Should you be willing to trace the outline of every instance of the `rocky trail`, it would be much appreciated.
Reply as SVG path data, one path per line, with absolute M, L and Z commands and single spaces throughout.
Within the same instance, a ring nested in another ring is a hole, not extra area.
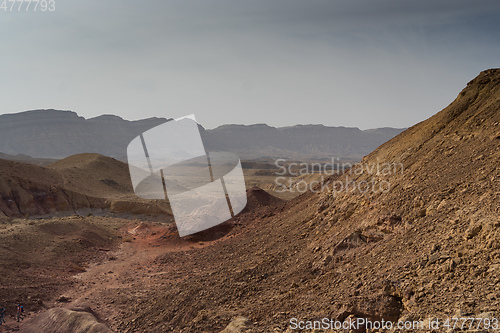
M 41 326 L 47 332 L 67 332 L 72 322 L 80 328 L 74 332 L 123 332 L 128 333 L 193 332 L 292 332 L 292 322 L 312 323 L 326 318 L 339 323 L 360 319 L 379 321 L 424 323 L 428 329 L 418 331 L 453 332 L 449 327 L 430 328 L 429 323 L 455 317 L 475 317 L 492 324 L 500 318 L 500 69 L 484 71 L 463 89 L 449 106 L 429 119 L 417 124 L 381 146 L 344 173 L 333 175 L 310 191 L 288 201 L 275 198 L 259 188 L 248 189 L 248 208 L 229 222 L 183 239 L 178 237 L 170 215 L 142 220 L 133 216 L 134 202 L 124 200 L 122 206 L 131 215 L 127 220 L 117 216 L 81 216 L 41 219 L 0 218 L 1 301 L 7 304 L 24 303 L 30 315 L 21 326 L 21 332 L 39 333 Z M 31 191 L 23 200 L 13 196 L 8 185 L 13 176 L 3 175 L 0 194 L 30 207 L 35 190 L 16 178 L 14 183 Z M 96 176 L 105 170 L 106 159 L 93 156 L 90 169 Z M 93 183 L 109 193 L 117 193 L 108 184 L 116 185 L 106 177 Z M 87 173 L 63 171 L 73 178 L 73 189 Z M 49 170 L 31 169 L 59 181 L 60 175 Z M 0 206 L 7 213 L 18 213 L 3 199 Z M 18 164 L 4 163 L 4 167 L 13 175 Z M 352 330 L 358 332 L 374 332 L 365 325 Z M 93 187 L 82 182 L 81 187 L 89 192 Z M 478 331 L 496 331 L 483 325 Z M 322 332 L 304 328 L 303 332 Z M 63 162 L 58 167 L 69 170 Z M 13 314 L 9 306 L 9 321 Z

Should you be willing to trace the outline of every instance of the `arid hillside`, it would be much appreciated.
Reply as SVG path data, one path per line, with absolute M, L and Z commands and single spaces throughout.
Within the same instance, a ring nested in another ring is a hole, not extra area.
M 422 320 L 466 316 L 498 319 L 500 308 L 498 294 L 500 287 L 500 70 L 489 70 L 483 72 L 468 85 L 448 107 L 433 117 L 416 125 L 388 142 L 366 157 L 346 174 L 329 178 L 330 187 L 318 188 L 291 201 L 243 215 L 237 220 L 242 224 L 233 229 L 228 236 L 205 248 L 159 256 L 153 264 L 155 272 L 164 272 L 163 286 L 154 290 L 144 290 L 140 300 L 131 307 L 118 327 L 120 331 L 220 331 L 235 317 L 242 316 L 249 319 L 238 323 L 253 332 L 286 331 L 290 326 L 290 319 L 311 320 L 327 317 L 342 321 L 350 316 L 382 320 Z M 342 191 L 340 182 L 346 180 L 347 175 L 351 190 Z M 108 297 L 119 296 L 110 291 Z
M 133 214 L 143 214 L 146 203 L 137 201 L 130 192 L 124 165 L 98 155 L 75 156 L 43 168 L 1 160 L 0 209 L 6 215 L 24 216 L 41 207 L 94 206 L 129 214 L 128 220 L 111 217 L 88 217 L 76 216 L 43 220 L 6 219 L 1 225 L 0 257 L 9 265 L 9 278 L 3 285 L 9 304 L 20 299 L 34 315 L 19 327 L 33 333 L 38 326 L 66 329 L 69 318 L 78 317 L 81 325 L 90 324 L 102 331 L 133 332 L 293 332 L 291 322 L 330 319 L 339 321 L 361 319 L 418 322 L 427 325 L 438 318 L 443 325 L 447 318 L 470 317 L 488 319 L 490 324 L 500 315 L 500 83 L 500 68 L 483 72 L 468 84 L 449 106 L 429 119 L 412 127 L 381 146 L 344 173 L 331 176 L 308 192 L 289 201 L 278 199 L 255 187 L 247 191 L 249 206 L 230 222 L 180 240 L 171 221 L 139 220 Z M 17 273 L 22 271 L 22 288 L 14 289 Z M 23 264 L 26 272 L 17 267 L 11 253 Z M 9 332 L 18 328 L 9 316 Z M 448 331 L 444 325 L 435 331 Z M 47 273 L 52 264 L 54 275 Z M 58 278 L 65 282 L 57 287 Z M 43 255 L 37 260 L 38 249 Z
M 127 194 L 133 194 L 132 184 L 131 184 L 128 165 L 115 159 L 96 154 L 77 154 L 51 164 L 47 166 L 48 169 L 55 170 L 64 178 L 64 186 L 86 194 L 109 198 L 115 196 L 120 197 Z
M 140 214 L 166 214 L 171 215 L 169 206 L 164 202 L 149 200 L 141 200 L 133 194 L 128 168 L 126 164 L 117 160 L 97 154 L 78 154 L 50 164 L 45 167 L 18 162 L 0 159 L 0 216 L 14 217 L 66 215 L 76 213 L 82 215 L 86 215 L 90 213 L 104 213 L 108 212 Z

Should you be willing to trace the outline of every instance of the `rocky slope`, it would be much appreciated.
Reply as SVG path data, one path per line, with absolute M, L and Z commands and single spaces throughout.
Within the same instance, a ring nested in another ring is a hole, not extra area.
M 414 126 L 381 146 L 344 174 L 330 176 L 324 184 L 288 202 L 272 198 L 258 189 L 248 191 L 250 206 L 230 223 L 180 240 L 171 224 L 132 222 L 122 233 L 123 244 L 105 260 L 88 268 L 85 280 L 75 285 L 60 286 L 76 301 L 71 306 L 90 304 L 112 329 L 119 332 L 291 332 L 292 319 L 307 322 L 324 318 L 341 321 L 365 318 L 370 320 L 415 321 L 428 326 L 430 321 L 441 320 L 437 332 L 449 331 L 444 325 L 446 318 L 472 317 L 486 319 L 491 323 L 500 317 L 500 160 L 500 69 L 484 71 L 468 85 L 448 107 L 429 119 Z M 101 225 L 111 222 L 112 218 L 75 217 L 37 223 L 26 222 L 24 229 L 15 224 L 4 229 L 0 246 L 4 257 L 10 259 L 17 242 L 34 252 L 29 245 L 36 239 L 42 249 L 52 240 L 27 231 L 40 228 L 59 236 L 66 229 L 68 237 L 73 237 L 69 231 L 93 221 Z M 45 169 L 25 169 L 16 164 L 6 164 L 10 177 L 4 177 L 3 182 L 28 178 L 32 172 L 40 182 L 57 183 L 67 171 L 69 176 L 74 165 L 96 171 L 95 177 L 106 170 L 99 168 L 101 157 L 90 156 L 81 160 L 77 157 Z M 109 247 L 114 238 L 103 230 L 101 239 L 85 232 L 80 236 L 84 242 L 67 241 L 59 248 L 57 260 L 64 262 L 67 248 L 78 249 L 92 240 L 91 246 Z M 52 327 L 63 327 L 61 321 L 47 320 L 54 309 L 33 318 Z M 4 288 L 4 292 L 12 299 L 20 289 Z M 31 272 L 26 270 L 23 285 L 29 286 Z M 37 256 L 15 250 L 30 260 L 36 261 Z M 14 285 L 18 274 L 11 274 L 7 286 Z M 11 259 L 8 271 L 13 271 L 16 261 Z M 39 297 L 44 303 L 47 296 L 41 292 Z M 30 300 L 26 291 L 23 301 Z
M 41 315 L 34 320 L 23 325 L 22 331 L 26 333 L 52 332 L 57 333 L 77 332 L 100 333 L 113 333 L 106 325 L 100 322 L 90 308 L 77 308 L 69 309 L 53 308 Z
M 328 318 L 340 321 L 360 317 L 376 320 L 402 320 L 421 321 L 428 325 L 429 319 L 459 317 L 496 318 L 500 317 L 500 207 L 500 70 L 489 70 L 483 72 L 469 84 L 447 108 L 429 119 L 414 126 L 369 154 L 347 174 L 331 176 L 328 187 L 318 188 L 286 203 L 281 202 L 244 214 L 237 218 L 239 225 L 224 238 L 208 247 L 177 253 L 168 253 L 158 257 L 150 268 L 156 272 L 162 272 L 161 285 L 153 291 L 143 290 L 142 296 L 119 324 L 119 331 L 220 331 L 234 318 L 241 316 L 248 318 L 249 330 L 255 332 L 290 331 L 290 319 L 309 320 Z M 348 184 L 361 186 L 355 190 L 341 191 L 341 183 L 347 180 Z M 118 293 L 111 291 L 105 296 L 109 299 L 121 299 Z M 386 169 L 388 165 L 404 166 L 397 169 Z M 447 331 L 441 325 L 439 331 Z
M 72 214 L 76 213 L 82 215 L 107 212 L 155 215 L 162 214 L 171 215 L 170 207 L 167 202 L 154 200 L 141 200 L 133 194 L 128 168 L 126 164 L 117 160 L 97 154 L 79 154 L 50 164 L 45 167 L 0 159 L 0 216 L 15 217 L 48 216 Z
M 31 216 L 55 214 L 59 212 L 74 212 L 87 213 L 93 209 L 101 210 L 106 207 L 105 199 L 77 192 L 64 186 L 65 180 L 62 174 L 57 171 L 34 165 L 4 160 L 0 160 L 0 170 L 2 171 L 0 175 L 0 216 Z

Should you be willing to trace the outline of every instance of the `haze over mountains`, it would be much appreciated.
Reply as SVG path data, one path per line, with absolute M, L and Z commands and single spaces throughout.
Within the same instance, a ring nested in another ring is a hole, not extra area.
M 420 328 L 407 331 L 425 331 L 431 319 L 437 318 L 441 324 L 439 331 L 449 331 L 442 325 L 447 318 L 482 318 L 484 331 L 491 331 L 484 324 L 500 317 L 500 190 L 500 68 L 482 72 L 463 89 L 449 106 L 432 117 L 412 127 L 377 148 L 344 174 L 335 174 L 305 193 L 289 201 L 279 200 L 255 187 L 247 191 L 248 208 L 226 224 L 186 238 L 178 238 L 165 203 L 139 201 L 133 196 L 125 163 L 96 154 L 76 155 L 43 167 L 0 160 L 0 263 L 3 268 L 0 290 L 0 302 L 14 304 L 20 301 L 31 311 L 39 311 L 21 324 L 21 332 L 40 333 L 40 327 L 51 327 L 50 332 L 68 332 L 62 328 L 75 323 L 73 309 L 92 308 L 82 312 L 97 314 L 105 320 L 101 323 L 95 316 L 85 320 L 108 325 L 115 332 L 293 332 L 291 317 L 306 321 L 328 318 L 338 321 L 364 319 L 379 321 L 422 323 Z M 379 164 L 402 165 L 398 172 L 378 172 Z M 166 216 L 143 222 L 138 219 L 140 212 Z M 87 211 L 101 210 L 111 216 L 85 216 Z M 123 220 L 113 213 L 132 214 L 132 219 Z M 67 209 L 75 216 L 54 218 Z M 40 214 L 48 215 L 46 219 L 29 219 Z M 110 332 L 104 327 L 94 332 Z M 366 325 L 355 331 L 366 331 Z
M 203 134 L 206 138 L 206 149 L 230 151 L 245 159 L 255 159 L 268 157 L 275 158 L 305 159 L 312 158 L 322 159 L 337 158 L 359 159 L 373 150 L 381 144 L 402 132 L 405 129 L 381 128 L 362 131 L 358 128 L 336 127 L 329 127 L 322 125 L 299 125 L 277 128 L 263 124 L 247 125 L 224 125 L 212 130 L 207 130 Z
M 154 327 L 158 331 L 220 332 L 226 323 L 233 321 L 224 332 L 232 332 L 230 328 L 239 325 L 239 332 L 268 332 L 273 331 L 294 332 L 291 317 L 303 322 L 331 318 L 340 322 L 367 318 L 371 321 L 393 321 L 394 327 L 383 332 L 452 332 L 442 325 L 447 318 L 474 317 L 491 321 L 500 315 L 499 285 L 500 269 L 500 69 L 484 71 L 468 85 L 448 107 L 427 120 L 412 127 L 366 156 L 359 165 L 402 164 L 405 172 L 386 173 L 366 170 L 361 173 L 348 174 L 350 182 L 366 185 L 359 189 L 341 190 L 349 184 L 344 175 L 335 175 L 328 179 L 329 187 L 320 186 L 290 201 L 251 212 L 236 219 L 242 224 L 225 239 L 204 249 L 190 253 L 167 253 L 157 258 L 158 271 L 189 272 L 189 279 L 170 281 L 164 288 L 148 291 L 147 301 L 131 310 L 130 321 L 120 326 L 121 331 L 131 331 Z M 396 329 L 396 321 L 422 323 L 419 329 Z M 441 324 L 438 330 L 427 329 L 432 318 L 437 318 Z M 373 332 L 363 325 L 353 332 Z M 481 325 L 481 332 L 490 331 L 491 326 Z M 380 183 L 391 184 L 386 190 L 380 190 Z
M 71 111 L 45 110 L 35 110 L 18 113 L 0 115 L 0 152 L 11 155 L 22 154 L 37 158 L 62 158 L 81 153 L 93 152 L 112 157 L 119 157 L 123 159 L 126 155 L 126 146 L 131 140 L 144 131 L 166 121 L 166 119 L 152 118 L 136 121 L 126 121 L 117 116 L 105 115 L 90 119 L 86 119 Z
M 165 118 L 151 118 L 134 121 L 125 120 L 117 116 L 107 115 L 86 119 L 71 111 L 45 110 L 35 110 L 12 114 L 0 115 L 0 152 L 11 155 L 21 154 L 37 158 L 51 158 L 58 159 L 81 153 L 97 153 L 124 161 L 126 160 L 126 148 L 130 141 L 143 132 L 169 120 Z M 363 131 L 357 128 L 331 127 L 320 125 L 300 125 L 277 128 L 262 124 L 253 125 L 224 125 L 212 130 L 206 130 L 200 126 L 200 131 L 207 150 L 212 151 L 220 150 L 234 152 L 243 159 L 276 158 L 306 159 L 313 158 L 324 159 L 337 158 L 358 160 L 384 142 L 400 133 L 404 129 L 382 128 Z

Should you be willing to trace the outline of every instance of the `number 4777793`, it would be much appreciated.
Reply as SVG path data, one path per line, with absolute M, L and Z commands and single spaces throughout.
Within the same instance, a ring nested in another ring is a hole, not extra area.
M 55 11 L 55 0 L 1 0 L 0 11 L 9 12 L 13 12 L 15 11 L 20 12 L 24 11 L 25 12 L 29 12 L 27 11 L 34 12 L 39 11 L 43 12 L 50 11 L 50 12 Z

